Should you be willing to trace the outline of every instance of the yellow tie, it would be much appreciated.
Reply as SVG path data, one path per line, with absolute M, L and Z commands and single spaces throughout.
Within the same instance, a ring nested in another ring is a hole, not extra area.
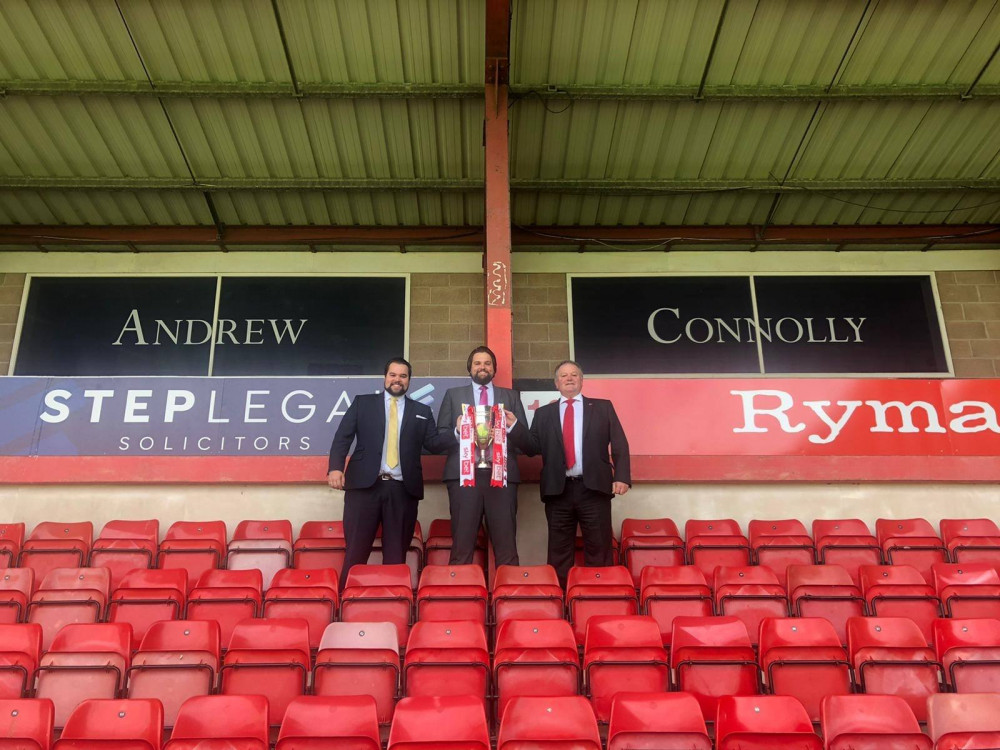
M 393 397 L 390 400 L 390 407 L 389 412 L 386 463 L 389 468 L 394 468 L 399 464 L 398 443 L 398 412 L 397 399 Z

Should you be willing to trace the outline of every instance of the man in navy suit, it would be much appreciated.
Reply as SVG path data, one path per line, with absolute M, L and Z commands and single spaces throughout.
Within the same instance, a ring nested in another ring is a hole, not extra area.
M 422 448 L 434 453 L 444 453 L 457 442 L 449 430 L 438 432 L 430 407 L 404 396 L 409 386 L 412 368 L 405 359 L 395 358 L 386 363 L 383 393 L 359 395 L 346 412 L 337 430 L 330 449 L 328 484 L 332 489 L 345 490 L 343 523 L 347 547 L 341 575 L 341 589 L 345 586 L 348 572 L 353 565 L 365 563 L 370 555 L 379 525 L 382 526 L 383 560 L 385 564 L 402 564 L 415 530 L 419 500 L 423 498 Z M 356 439 L 356 444 L 345 474 L 344 467 L 347 456 Z

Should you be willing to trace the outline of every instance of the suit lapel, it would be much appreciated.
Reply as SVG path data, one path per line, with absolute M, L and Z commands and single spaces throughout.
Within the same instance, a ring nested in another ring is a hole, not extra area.
M 593 402 L 588 399 L 581 399 L 582 416 L 583 423 L 582 434 L 583 439 L 585 442 L 592 419 L 591 419 L 593 408 Z
M 415 419 L 415 402 L 408 397 L 405 397 L 405 403 L 403 411 L 402 422 L 400 433 L 400 448 L 402 447 L 403 441 L 403 437 L 412 426 Z

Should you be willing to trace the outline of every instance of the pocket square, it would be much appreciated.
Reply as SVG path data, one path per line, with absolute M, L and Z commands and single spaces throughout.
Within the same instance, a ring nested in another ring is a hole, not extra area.
M 419 415 L 415 415 L 415 418 L 423 420 L 426 420 L 427 418 L 427 417 Z

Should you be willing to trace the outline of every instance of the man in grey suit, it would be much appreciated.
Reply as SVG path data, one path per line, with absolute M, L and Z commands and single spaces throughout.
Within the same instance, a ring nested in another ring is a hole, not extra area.
M 484 514 L 497 565 L 517 565 L 519 561 L 516 544 L 517 487 L 520 479 L 516 456 L 519 452 L 508 443 L 507 487 L 490 487 L 491 469 L 475 469 L 475 487 L 462 487 L 460 481 L 459 451 L 457 446 L 448 452 L 443 477 L 449 493 L 452 533 L 451 565 L 472 563 L 479 531 Z M 444 394 L 438 420 L 440 430 L 454 430 L 459 422 L 463 404 L 492 406 L 502 402 L 505 410 L 512 411 L 523 425 L 526 420 L 519 392 L 497 386 L 492 381 L 496 374 L 496 357 L 487 346 L 479 346 L 471 352 L 466 363 L 471 379 L 471 384 L 450 389 Z

